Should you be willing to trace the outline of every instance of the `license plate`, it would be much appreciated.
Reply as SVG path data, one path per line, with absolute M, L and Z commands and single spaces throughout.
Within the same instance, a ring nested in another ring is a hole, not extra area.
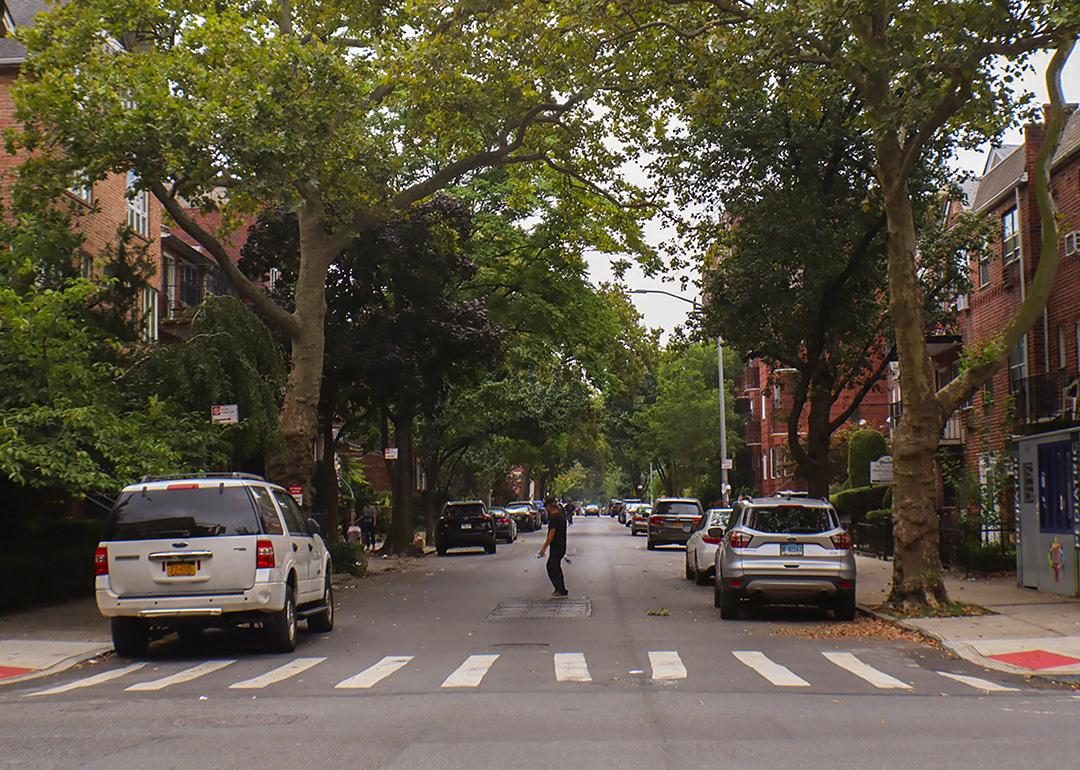
M 166 573 L 167 577 L 194 577 L 196 574 L 196 564 L 193 562 L 174 562 L 170 563 L 166 563 Z
M 803 544 L 781 544 L 780 550 L 781 556 L 802 556 L 804 553 L 804 548 Z
M 464 530 L 471 530 L 472 528 L 472 524 L 470 523 L 462 523 L 461 525 L 461 529 Z

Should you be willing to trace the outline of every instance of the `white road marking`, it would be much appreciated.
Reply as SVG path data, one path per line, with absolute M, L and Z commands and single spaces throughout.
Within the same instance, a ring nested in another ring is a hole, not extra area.
M 810 687 L 810 683 L 800 677 L 786 667 L 773 661 L 760 651 L 733 651 L 732 654 L 741 662 L 752 669 L 775 686 L 789 687 Z
M 499 654 L 483 654 L 479 655 L 471 655 L 442 683 L 441 688 L 467 688 L 479 686 L 487 672 L 498 658 Z
M 911 685 L 904 682 L 874 668 L 864 663 L 851 653 L 847 652 L 831 652 L 823 651 L 822 655 L 831 662 L 840 667 L 863 679 L 879 689 L 911 689 Z
M 653 680 L 674 680 L 687 678 L 687 672 L 677 652 L 671 651 L 649 651 L 648 654 Z
M 162 678 L 138 683 L 126 688 L 127 691 L 158 691 L 174 685 L 189 682 L 224 668 L 236 662 L 235 660 L 218 660 L 203 663 Z
M 580 653 L 555 653 L 554 658 L 554 663 L 556 678 L 558 682 L 592 682 L 591 677 L 584 654 Z
M 998 684 L 982 678 L 942 671 L 936 671 L 939 675 L 962 683 L 971 687 L 989 692 L 1018 692 L 1019 688 L 1011 687 Z
M 272 684 L 286 680 L 303 672 L 325 661 L 326 657 L 299 657 L 262 675 L 230 685 L 230 689 L 262 689 Z
M 143 668 L 147 663 L 140 662 L 132 664 L 122 668 L 106 671 L 61 685 L 26 694 L 26 697 L 32 697 L 65 693 L 77 689 L 94 686 L 120 678 Z
M 335 689 L 368 689 L 399 670 L 413 660 L 413 656 L 387 656 L 372 666 L 359 673 L 336 684 Z

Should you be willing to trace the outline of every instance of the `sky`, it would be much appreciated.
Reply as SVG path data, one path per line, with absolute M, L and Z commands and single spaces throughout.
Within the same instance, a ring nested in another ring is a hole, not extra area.
M 684 325 L 692 305 L 664 295 L 644 294 L 631 296 L 646 326 L 663 330 L 665 339 L 677 326 Z M 675 293 L 681 293 L 688 299 L 696 299 L 698 292 L 691 282 L 684 293 L 680 291 L 679 274 L 651 278 L 645 277 L 639 269 L 633 268 L 624 276 L 624 285 L 629 289 L 659 289 Z M 1040 103 L 1045 103 L 1047 99 L 1044 77 L 1049 54 L 1041 54 L 1033 59 L 1033 71 L 1028 71 L 1018 88 L 1035 93 Z M 1080 102 L 1080 51 L 1075 51 L 1070 59 L 1062 77 L 1066 101 Z M 591 280 L 595 283 L 615 281 L 608 257 L 604 255 L 594 254 L 589 257 L 589 271 Z M 989 146 L 978 151 L 960 151 L 955 162 L 958 168 L 978 173 L 983 167 Z M 650 243 L 657 246 L 672 235 L 657 222 L 653 220 L 646 225 L 646 234 Z M 1018 144 L 1022 142 L 1022 129 L 1017 126 L 1006 133 L 1002 140 L 1004 144 Z

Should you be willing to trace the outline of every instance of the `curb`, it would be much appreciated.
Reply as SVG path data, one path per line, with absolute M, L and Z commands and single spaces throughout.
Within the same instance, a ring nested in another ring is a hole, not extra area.
M 7 685 L 29 681 L 59 673 L 86 662 L 103 657 L 113 652 L 112 643 L 102 643 L 91 651 L 66 658 L 47 668 L 8 678 L 0 679 L 0 687 Z
M 989 659 L 977 652 L 966 642 L 951 640 L 940 634 L 911 624 L 906 620 L 884 613 L 864 604 L 857 603 L 857 608 L 864 613 L 912 632 L 917 633 L 935 641 L 960 658 L 980 667 L 998 672 L 1056 685 L 1077 686 L 1080 682 L 1080 675 L 1065 674 L 1055 675 L 1020 669 Z

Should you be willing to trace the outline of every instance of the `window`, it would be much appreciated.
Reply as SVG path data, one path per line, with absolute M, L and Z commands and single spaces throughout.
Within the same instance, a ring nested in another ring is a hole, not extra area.
M 159 321 L 158 292 L 152 287 L 143 287 L 141 294 L 141 331 L 143 341 L 149 342 L 158 341 Z
M 304 518 L 300 510 L 292 496 L 284 492 L 275 489 L 273 493 L 285 517 L 290 533 L 296 535 L 308 535 Z
M 93 257 L 85 253 L 80 253 L 79 273 L 81 278 L 90 279 L 93 275 Z
M 990 280 L 990 254 L 983 249 L 980 253 L 978 259 L 978 285 L 980 288 L 988 285 Z
M 123 495 L 110 514 L 108 530 L 110 540 L 137 540 L 161 538 L 183 538 L 252 535 L 260 532 L 260 523 L 250 499 L 243 486 L 214 486 L 206 487 L 166 490 L 162 489 L 132 491 Z
M 272 500 L 269 490 L 263 487 L 251 487 L 250 490 L 256 502 L 259 515 L 263 526 L 264 534 L 280 535 L 285 533 L 280 518 Z
M 1060 324 L 1057 329 L 1058 359 L 1058 368 L 1064 370 L 1066 367 L 1066 359 L 1067 331 L 1064 324 Z
M 280 278 L 280 269 L 271 266 L 269 274 L 269 287 L 272 292 L 274 290 Z
M 765 479 L 769 478 L 768 472 L 769 470 L 769 456 L 768 451 L 763 449 L 761 456 L 761 478 Z
M 166 317 L 172 319 L 175 314 L 177 298 L 176 286 L 175 261 L 171 256 L 163 256 L 163 286 L 166 302 Z
M 127 203 L 127 224 L 131 230 L 145 238 L 150 238 L 150 193 L 145 190 L 137 190 L 138 176 L 130 170 L 127 177 L 128 198 Z
M 830 508 L 803 506 L 776 506 L 767 508 L 751 507 L 745 526 L 755 531 L 775 534 L 816 534 L 836 529 L 837 525 Z
M 74 197 L 84 203 L 91 204 L 93 200 L 92 186 L 88 183 L 78 183 L 68 188 L 68 192 Z
M 1025 334 L 1017 345 L 1009 352 L 1009 375 L 1010 393 L 1016 393 L 1023 385 L 1023 381 L 1027 376 L 1026 370 L 1027 354 L 1027 335 Z
M 698 504 L 690 502 L 674 501 L 663 501 L 658 503 L 654 507 L 654 513 L 659 515 L 682 516 L 702 516 L 703 512 L 701 508 Z
M 782 477 L 784 460 L 782 447 L 777 446 L 770 448 L 770 464 L 771 474 L 770 478 L 778 478 Z
M 1002 256 L 1004 264 L 1009 264 L 1020 257 L 1020 239 L 1019 235 L 1017 210 L 1014 206 L 1002 216 Z
M 781 408 L 782 402 L 782 389 L 780 384 L 774 384 L 772 398 L 774 410 Z

